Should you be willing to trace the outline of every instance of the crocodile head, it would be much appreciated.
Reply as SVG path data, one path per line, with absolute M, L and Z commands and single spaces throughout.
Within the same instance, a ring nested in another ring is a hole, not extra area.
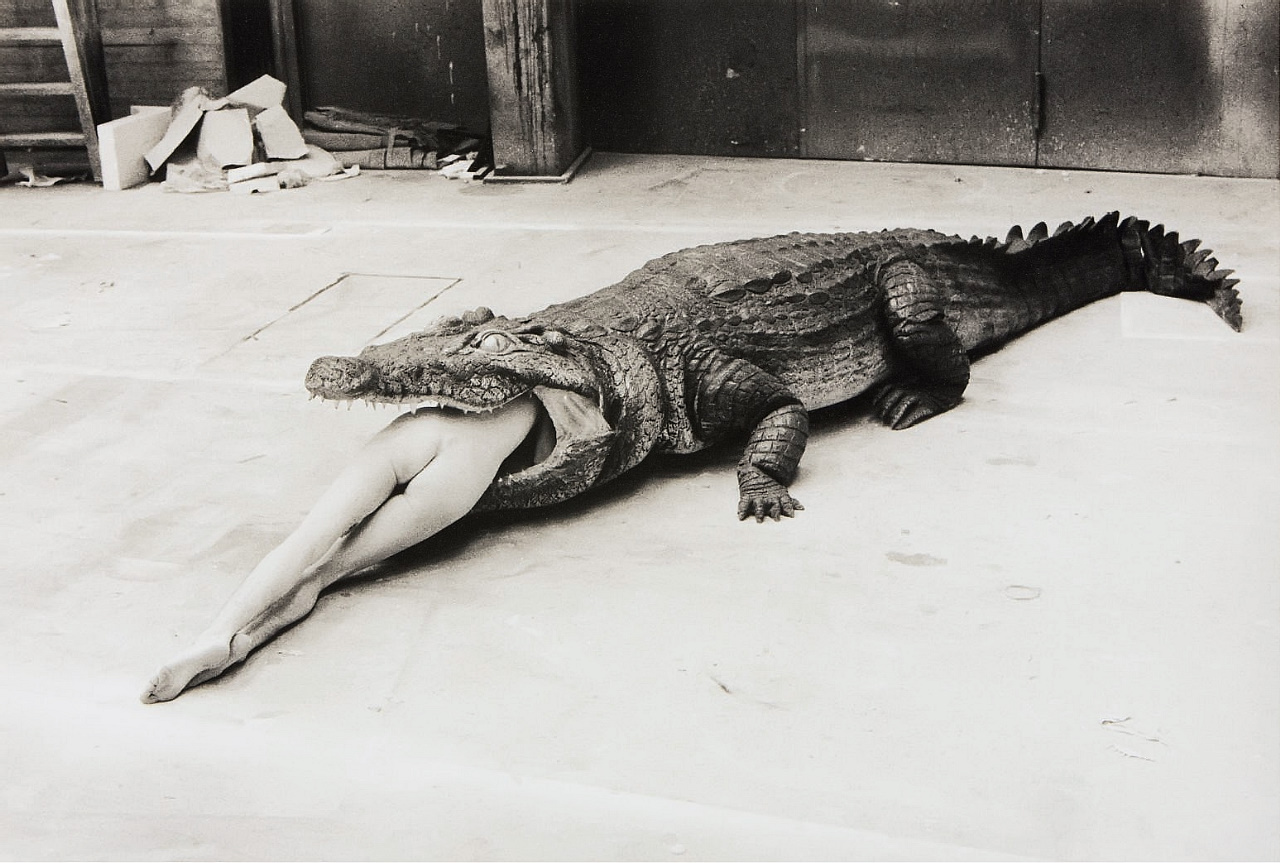
M 535 447 L 522 448 L 506 463 L 477 508 L 486 509 L 536 506 L 568 499 L 597 483 L 611 454 L 615 433 L 604 414 L 611 377 L 593 358 L 591 346 L 565 333 L 531 321 L 497 317 L 489 310 L 481 307 L 460 317 L 445 318 L 427 329 L 384 344 L 368 346 L 355 357 L 321 357 L 313 362 L 305 382 L 312 395 L 331 400 L 403 405 L 414 408 L 428 406 L 471 412 L 495 410 L 527 394 L 539 399 L 546 415 L 531 437 L 541 442 Z

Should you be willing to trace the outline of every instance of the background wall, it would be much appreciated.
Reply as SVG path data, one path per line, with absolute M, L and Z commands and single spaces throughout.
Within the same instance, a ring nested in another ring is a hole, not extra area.
M 588 124 L 596 148 L 637 152 L 728 153 L 1081 168 L 1280 177 L 1279 0 L 797 0 L 674 3 L 661 0 L 580 0 L 580 39 Z
M 332 105 L 378 113 L 400 114 L 456 123 L 475 130 L 489 128 L 488 98 L 481 0 L 380 0 L 376 4 L 359 0 L 295 0 L 304 103 L 308 107 Z
M 221 93 L 227 84 L 219 0 L 98 0 L 113 117 L 127 114 L 131 104 L 169 104 L 185 86 L 199 85 Z M 78 120 L 72 97 L 23 97 L 0 95 L 0 124 L 9 132 L 78 130 Z M 52 81 L 67 81 L 65 59 L 59 45 L 0 46 L 0 83 Z M 52 27 L 57 25 L 50 0 L 5 0 L 0 5 L 0 27 Z
M 789 156 L 800 154 L 801 89 L 796 58 L 797 22 L 793 0 L 580 0 L 577 7 L 581 78 L 589 141 L 599 149 L 629 152 L 667 152 L 718 155 Z
M 594 148 L 615 151 L 918 161 L 1280 177 L 1280 0 L 758 0 L 577 0 L 579 58 L 585 127 Z M 489 124 L 481 0 L 295 0 L 304 103 L 419 116 L 484 130 Z M 114 114 L 135 103 L 167 104 L 183 87 L 198 83 L 218 92 L 257 75 L 271 46 L 261 30 L 267 0 L 99 0 Z M 0 96 L 0 121 L 8 131 L 73 130 L 77 123 L 71 99 Z M 58 80 L 66 75 L 59 47 L 0 47 L 0 82 Z M 0 26 L 53 26 L 48 0 L 8 0 L 0 6 Z
M 1009 165 L 1036 164 L 1036 102 L 1039 53 L 1039 0 L 916 0 L 912 2 L 849 1 L 836 3 L 810 2 L 801 6 L 802 40 L 799 49 L 806 89 L 803 144 L 805 155 L 819 157 Z
M 1280 4 L 1277 0 L 1044 0 L 1043 66 L 1048 70 L 1043 137 L 1039 143 L 1040 162 L 1048 165 L 1248 176 L 1280 176 L 1279 130 Z

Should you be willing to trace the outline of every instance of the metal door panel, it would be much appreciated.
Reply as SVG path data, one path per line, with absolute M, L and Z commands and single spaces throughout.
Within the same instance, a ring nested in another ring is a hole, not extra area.
M 620 151 L 758 156 L 794 156 L 799 151 L 795 133 L 800 124 L 795 0 L 582 0 L 576 5 L 583 103 L 590 140 L 595 148 Z
M 1053 0 L 1044 0 L 1043 67 L 1046 85 L 1044 132 L 1040 145 L 1040 164 L 1056 167 L 1255 176 L 1277 176 L 1277 128 L 1280 99 L 1277 95 L 1278 0 Z
M 1039 4 L 1034 0 L 805 0 L 802 53 L 805 67 L 806 98 L 804 154 L 813 157 L 982 164 L 1033 165 L 1035 154 Z

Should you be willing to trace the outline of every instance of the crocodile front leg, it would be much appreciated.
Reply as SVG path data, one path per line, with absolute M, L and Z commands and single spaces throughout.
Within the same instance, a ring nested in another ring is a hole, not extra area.
M 710 440 L 735 431 L 750 430 L 748 441 L 737 469 L 740 496 L 737 511 L 739 520 L 754 516 L 759 523 L 767 517 L 779 520 L 783 516 L 791 517 L 804 507 L 789 494 L 788 487 L 795 477 L 808 437 L 808 415 L 802 404 L 777 378 L 748 362 L 713 351 L 707 355 L 698 375 L 693 415 L 705 440 Z
M 873 406 L 884 423 L 895 429 L 904 429 L 959 405 L 970 376 L 969 360 L 960 339 L 945 319 L 942 295 L 920 266 L 908 260 L 899 259 L 883 265 L 878 280 L 886 302 L 885 311 L 893 338 L 893 348 L 906 367 L 871 391 Z
M 798 403 L 791 403 L 771 411 L 754 428 L 737 469 L 740 497 L 737 514 L 740 521 L 754 515 L 760 523 L 767 516 L 777 520 L 782 516 L 792 517 L 797 510 L 804 510 L 803 504 L 791 497 L 787 487 L 794 479 L 808 436 L 808 419 L 806 410 Z

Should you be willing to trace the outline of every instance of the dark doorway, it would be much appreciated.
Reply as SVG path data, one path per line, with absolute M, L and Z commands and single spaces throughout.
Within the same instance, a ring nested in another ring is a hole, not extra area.
M 797 21 L 793 0 L 585 0 L 577 5 L 581 89 L 589 140 L 595 148 L 629 152 L 688 153 L 715 155 L 791 156 L 800 154 L 801 89 L 796 61 Z
M 266 0 L 221 0 L 221 11 L 226 59 L 226 68 L 228 91 L 233 91 L 265 74 L 274 74 L 275 64 L 270 6 Z

